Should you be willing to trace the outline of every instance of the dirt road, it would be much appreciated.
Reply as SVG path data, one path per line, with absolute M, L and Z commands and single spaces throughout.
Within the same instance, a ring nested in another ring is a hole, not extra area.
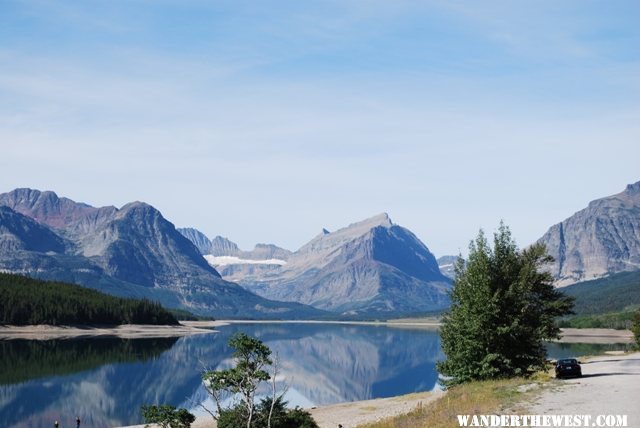
M 556 380 L 554 385 L 551 389 L 546 391 L 529 407 L 531 414 L 570 414 L 574 415 L 589 414 L 594 418 L 599 415 L 627 415 L 629 428 L 640 428 L 640 352 L 628 355 L 604 356 L 594 357 L 582 363 L 583 378 Z

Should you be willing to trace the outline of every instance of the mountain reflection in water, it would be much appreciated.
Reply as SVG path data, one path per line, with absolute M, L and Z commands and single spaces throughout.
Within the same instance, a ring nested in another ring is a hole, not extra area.
M 318 406 L 342 402 L 392 396 L 433 389 L 437 383 L 436 362 L 442 358 L 438 333 L 434 330 L 339 324 L 291 323 L 257 323 L 253 324 L 234 324 L 220 328 L 219 332 L 180 338 L 134 339 L 100 338 L 50 341 L 0 340 L 0 420 L 4 426 L 19 427 L 51 426 L 58 419 L 63 427 L 74 426 L 76 414 L 83 422 L 82 426 L 109 427 L 141 423 L 140 406 L 144 404 L 169 404 L 195 410 L 208 397 L 201 383 L 202 367 L 217 369 L 230 365 L 232 351 L 227 344 L 231 334 L 241 331 L 264 341 L 279 358 L 281 369 L 280 378 L 285 380 L 289 387 L 287 398 L 292 405 Z M 550 358 L 605 352 L 625 345 L 548 344 Z
M 48 426 L 58 419 L 62 426 L 73 426 L 77 414 L 86 426 L 103 427 L 141 423 L 140 406 L 144 404 L 170 404 L 194 409 L 207 397 L 201 384 L 202 367 L 219 368 L 229 363 L 232 351 L 226 343 L 234 332 L 242 331 L 263 341 L 277 354 L 281 365 L 281 376 L 288 383 L 294 401 L 310 405 L 321 405 L 395 395 L 433 389 L 438 379 L 434 364 L 441 357 L 439 337 L 436 331 L 367 326 L 324 324 L 235 324 L 220 328 L 218 333 L 166 339 L 106 339 L 102 338 L 41 341 L 13 340 L 0 341 L 0 420 L 7 426 L 23 427 Z

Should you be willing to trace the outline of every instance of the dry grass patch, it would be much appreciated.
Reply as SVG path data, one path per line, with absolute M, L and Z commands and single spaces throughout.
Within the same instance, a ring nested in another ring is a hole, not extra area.
M 514 406 L 520 401 L 526 398 L 527 394 L 532 394 L 541 388 L 522 388 L 523 385 L 540 384 L 550 379 L 549 375 L 545 372 L 528 379 L 520 378 L 472 382 L 450 388 L 445 396 L 427 406 L 420 406 L 410 413 L 374 423 L 363 425 L 359 428 L 458 428 L 457 415 L 471 415 L 512 413 Z

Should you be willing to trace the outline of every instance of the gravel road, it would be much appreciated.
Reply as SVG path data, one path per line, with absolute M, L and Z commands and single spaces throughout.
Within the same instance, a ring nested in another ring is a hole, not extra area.
M 569 414 L 574 415 L 589 414 L 594 418 L 599 415 L 627 415 L 628 427 L 633 428 L 640 428 L 640 353 L 626 355 L 604 356 L 595 357 L 583 362 L 582 367 L 583 378 L 556 380 L 552 388 L 542 393 L 535 402 L 529 408 L 531 414 Z

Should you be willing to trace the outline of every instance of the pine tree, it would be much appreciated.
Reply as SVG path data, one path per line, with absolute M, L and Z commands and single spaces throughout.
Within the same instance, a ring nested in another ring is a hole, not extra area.
M 468 259 L 466 263 L 460 257 L 456 265 L 456 277 L 451 295 L 452 303 L 450 310 L 444 317 L 441 333 L 442 347 L 447 359 L 438 365 L 440 373 L 449 378 L 448 383 L 457 383 L 473 380 L 527 375 L 544 366 L 546 354 L 544 341 L 558 337 L 559 331 L 554 318 L 571 313 L 573 299 L 554 288 L 552 275 L 540 269 L 552 260 L 541 243 L 520 251 L 513 240 L 509 228 L 501 223 L 491 248 L 483 232 L 470 244 Z
M 634 335 L 636 343 L 636 347 L 640 349 L 640 308 L 634 315 L 632 327 L 632 331 Z

